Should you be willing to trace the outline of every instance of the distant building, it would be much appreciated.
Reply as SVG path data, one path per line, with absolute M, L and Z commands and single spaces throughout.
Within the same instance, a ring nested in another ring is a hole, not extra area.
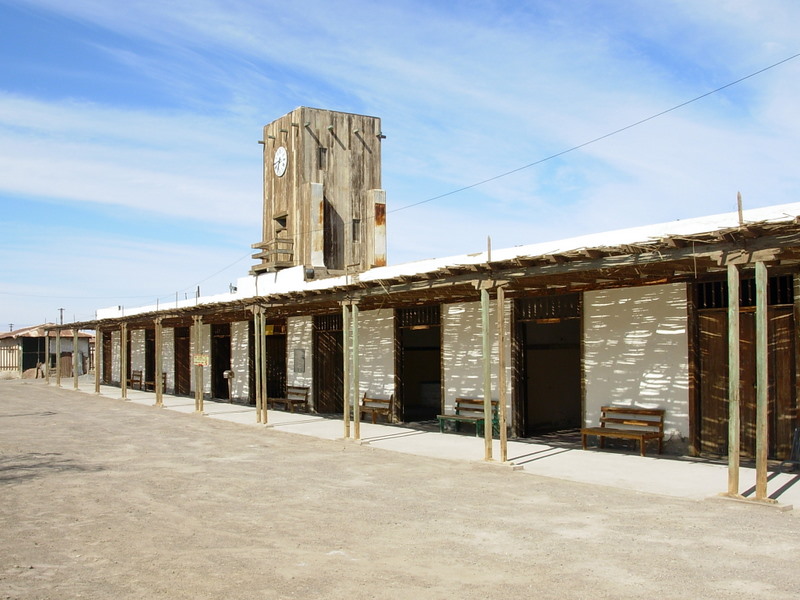
M 0 333 L 0 372 L 11 373 L 21 376 L 27 371 L 32 371 L 34 376 L 43 376 L 45 365 L 52 369 L 56 368 L 56 358 L 59 352 L 62 359 L 62 375 L 72 376 L 73 329 L 62 329 L 60 333 L 60 349 L 56 343 L 56 332 L 50 328 L 56 326 L 51 323 L 38 325 L 19 329 L 10 332 Z M 93 354 L 94 338 L 93 334 L 78 331 L 78 375 L 84 374 L 89 370 Z M 50 344 L 45 340 L 49 334 Z M 49 352 L 49 362 L 45 356 Z M 37 375 L 36 371 L 37 367 L 41 367 Z

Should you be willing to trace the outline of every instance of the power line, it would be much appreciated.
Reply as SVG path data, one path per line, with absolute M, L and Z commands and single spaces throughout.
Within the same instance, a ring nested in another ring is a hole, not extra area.
M 424 204 L 465 191 L 502 178 L 562 156 L 618 134 L 670 113 L 735 85 L 799 57 L 800 53 L 793 55 L 736 80 L 665 110 L 593 139 L 514 169 L 457 189 L 423 200 L 397 208 L 386 212 L 393 213 Z

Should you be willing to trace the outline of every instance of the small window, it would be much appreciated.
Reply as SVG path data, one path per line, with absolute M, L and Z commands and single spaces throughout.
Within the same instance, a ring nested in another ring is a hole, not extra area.
M 318 147 L 318 168 L 321 170 L 325 170 L 327 167 L 327 148 L 323 147 Z
M 361 219 L 354 219 L 352 223 L 352 240 L 355 244 L 361 242 Z
M 697 309 L 716 309 L 728 307 L 728 288 L 727 281 L 699 282 L 696 287 L 697 299 Z M 794 303 L 793 280 L 791 275 L 769 277 L 768 283 L 768 305 L 785 305 Z M 740 286 L 740 307 L 756 307 L 756 288 L 754 278 L 741 279 Z
M 287 228 L 288 214 L 284 212 L 274 216 L 275 228 L 276 232 L 285 231 Z

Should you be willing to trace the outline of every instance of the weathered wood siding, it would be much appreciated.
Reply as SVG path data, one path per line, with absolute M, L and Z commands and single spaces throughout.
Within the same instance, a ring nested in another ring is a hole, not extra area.
M 375 257 L 375 250 L 366 248 L 368 243 L 374 244 L 375 208 L 376 200 L 385 202 L 383 196 L 372 193 L 381 188 L 381 129 L 380 118 L 301 107 L 264 127 L 264 191 L 262 243 L 267 244 L 281 239 L 293 241 L 294 254 L 290 261 L 294 265 L 312 265 L 312 240 L 321 233 L 320 212 L 311 202 L 321 200 L 312 190 L 312 184 L 322 184 L 322 200 L 325 204 L 329 229 L 325 231 L 329 269 L 340 270 L 349 265 L 358 264 L 362 270 L 371 267 Z M 272 168 L 275 151 L 282 146 L 288 151 L 288 166 L 283 176 L 277 176 Z

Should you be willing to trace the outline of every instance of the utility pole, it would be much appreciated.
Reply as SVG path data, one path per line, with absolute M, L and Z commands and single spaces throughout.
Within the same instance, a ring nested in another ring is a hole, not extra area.
M 63 314 L 65 309 L 64 308 L 60 308 L 58 309 L 60 312 L 60 324 L 63 325 Z

